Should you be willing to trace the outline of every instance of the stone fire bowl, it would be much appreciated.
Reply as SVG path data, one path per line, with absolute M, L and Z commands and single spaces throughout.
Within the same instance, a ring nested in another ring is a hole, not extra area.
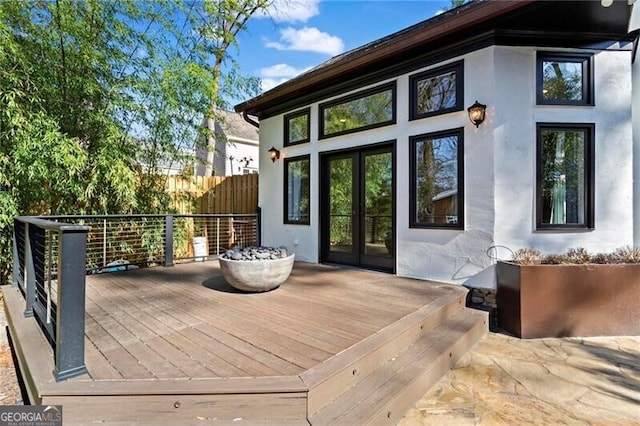
M 294 262 L 295 254 L 292 254 L 284 258 L 276 259 L 247 261 L 218 258 L 221 272 L 228 283 L 235 288 L 243 291 L 258 292 L 262 292 L 271 290 L 277 287 L 287 280 L 292 270 Z

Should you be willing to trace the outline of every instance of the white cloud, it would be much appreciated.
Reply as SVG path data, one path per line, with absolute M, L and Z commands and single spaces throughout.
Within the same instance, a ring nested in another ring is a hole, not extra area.
M 267 91 L 310 69 L 311 68 L 305 68 L 299 69 L 287 64 L 281 63 L 260 69 L 261 87 L 263 91 Z
M 263 68 L 260 71 L 260 75 L 263 77 L 293 77 L 309 69 L 310 68 L 299 69 L 287 64 L 282 63 Z
M 319 14 L 319 6 L 320 0 L 275 0 L 266 10 L 261 13 L 256 14 L 256 17 L 270 18 L 277 22 L 306 22 L 311 18 Z
M 267 41 L 265 44 L 266 47 L 282 50 L 308 51 L 322 53 L 330 55 L 336 55 L 344 51 L 344 43 L 340 38 L 321 31 L 314 27 L 305 27 L 301 29 L 296 29 L 289 27 L 281 30 L 280 41 Z
M 261 90 L 264 92 L 268 91 L 281 84 L 289 80 L 289 78 L 265 78 L 261 79 Z

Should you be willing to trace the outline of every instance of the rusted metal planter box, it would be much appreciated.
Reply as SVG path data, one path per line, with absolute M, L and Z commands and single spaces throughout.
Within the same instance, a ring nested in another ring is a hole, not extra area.
M 545 265 L 523 266 L 506 262 L 497 262 L 497 299 L 498 323 L 501 328 L 521 338 L 581 336 L 640 335 L 640 264 L 582 265 Z

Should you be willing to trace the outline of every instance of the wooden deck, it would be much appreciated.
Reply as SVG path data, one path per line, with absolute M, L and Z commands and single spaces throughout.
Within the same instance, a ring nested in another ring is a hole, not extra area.
M 212 420 L 271 424 L 275 421 L 308 424 L 312 413 L 317 412 L 346 390 L 336 388 L 355 386 L 351 377 L 375 370 L 373 361 L 362 358 L 373 354 L 385 362 L 393 356 L 400 339 L 412 344 L 426 324 L 436 322 L 430 314 L 450 309 L 463 310 L 465 291 L 458 287 L 396 277 L 386 274 L 298 263 L 288 281 L 279 288 L 268 293 L 250 294 L 237 292 L 224 281 L 215 262 L 197 262 L 168 268 L 162 267 L 91 276 L 87 277 L 85 357 L 89 374 L 62 382 L 55 382 L 51 374 L 53 367 L 52 352 L 32 318 L 23 318 L 24 302 L 16 288 L 5 288 L 5 308 L 21 370 L 30 391 L 31 403 L 64 405 L 65 423 L 97 421 L 152 422 L 164 421 L 185 423 Z M 486 332 L 486 322 L 479 329 L 478 336 Z

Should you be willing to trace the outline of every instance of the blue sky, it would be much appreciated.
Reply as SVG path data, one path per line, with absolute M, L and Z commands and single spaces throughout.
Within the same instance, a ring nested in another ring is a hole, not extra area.
M 260 77 L 265 91 L 338 54 L 352 49 L 432 17 L 451 4 L 449 0 L 293 0 L 276 0 L 275 5 L 269 9 L 269 16 L 258 16 L 250 20 L 246 31 L 238 35 L 239 51 L 234 55 L 240 64 L 242 73 Z

